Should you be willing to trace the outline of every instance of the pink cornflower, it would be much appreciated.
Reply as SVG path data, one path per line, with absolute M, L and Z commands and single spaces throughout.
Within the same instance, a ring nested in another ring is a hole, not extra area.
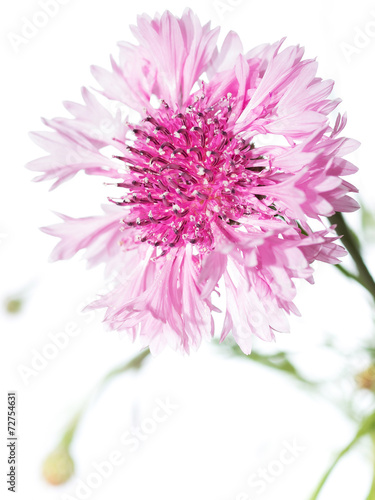
M 85 105 L 68 102 L 64 104 L 74 119 L 58 118 L 43 121 L 54 131 L 33 133 L 33 139 L 50 154 L 29 163 L 28 168 L 44 173 L 35 180 L 55 180 L 53 188 L 80 172 L 111 178 L 112 187 L 103 187 L 103 200 L 108 189 L 115 189 L 117 194 L 108 198 L 101 215 L 76 219 L 62 216 L 63 222 L 43 230 L 61 239 L 52 255 L 53 259 L 67 259 L 83 248 L 90 266 L 104 262 L 117 277 L 117 285 L 106 295 L 99 298 L 91 307 L 106 307 L 105 321 L 112 330 L 125 331 L 155 352 L 166 346 L 185 351 L 198 348 L 203 338 L 209 339 L 214 333 L 213 311 L 221 312 L 213 302 L 216 293 L 223 296 L 225 314 L 220 336 L 223 341 L 230 332 L 245 354 L 250 352 L 253 333 L 266 341 L 273 340 L 275 332 L 288 332 L 287 313 L 299 314 L 293 302 L 296 292 L 293 280 L 298 278 L 313 282 L 311 263 L 317 260 L 337 264 L 346 251 L 335 243 L 337 236 L 321 217 L 356 210 L 358 205 L 348 194 L 356 189 L 340 177 L 356 172 L 356 167 L 342 157 L 358 148 L 356 141 L 339 136 L 347 120 L 339 115 L 334 126 L 330 126 L 328 116 L 341 101 L 328 99 L 334 83 L 316 78 L 317 64 L 315 60 L 302 60 L 304 50 L 298 46 L 282 48 L 284 40 L 245 52 L 238 35 L 230 31 L 219 52 L 217 47 L 218 29 L 202 26 L 191 10 L 186 10 L 180 19 L 167 12 L 154 18 L 142 15 L 132 30 L 139 45 L 121 42 L 119 63 L 112 59 L 112 71 L 93 66 L 93 74 L 103 89 L 100 99 L 84 88 L 82 92 Z M 137 118 L 124 120 L 120 112 L 111 113 L 103 101 L 124 104 Z M 108 146 L 117 151 L 108 154 Z

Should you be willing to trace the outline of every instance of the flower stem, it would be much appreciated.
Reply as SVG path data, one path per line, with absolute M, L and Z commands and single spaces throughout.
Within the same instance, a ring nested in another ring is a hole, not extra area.
M 316 500 L 318 497 L 320 493 L 328 478 L 340 460 L 352 447 L 356 442 L 358 440 L 354 439 L 338 454 L 333 462 L 322 478 L 313 494 L 310 498 L 310 500 Z
M 120 365 L 120 366 L 112 370 L 102 379 L 97 388 L 99 391 L 113 378 L 118 375 L 130 370 L 138 370 L 141 368 L 144 361 L 150 354 L 150 350 L 148 348 L 140 352 L 140 353 L 136 356 L 124 365 Z
M 373 447 L 373 478 L 371 486 L 370 491 L 366 499 L 367 500 L 374 500 L 375 498 L 375 433 L 372 433 L 371 435 Z
M 75 434 L 77 428 L 83 413 L 87 405 L 87 400 L 84 405 L 82 407 L 76 414 L 71 421 L 67 427 L 64 433 L 60 442 L 59 446 L 65 449 L 69 450 Z
M 349 271 L 344 267 L 340 264 L 336 264 L 335 267 L 345 276 L 356 281 L 360 284 L 362 285 L 360 278 L 354 274 Z
M 106 375 L 104 377 L 93 390 L 89 397 L 84 402 L 79 410 L 72 419 L 65 431 L 59 444 L 62 448 L 69 449 L 72 442 L 81 419 L 87 407 L 93 398 L 99 395 L 99 394 L 111 379 L 127 371 L 140 369 L 145 359 L 150 353 L 149 349 L 145 349 L 132 359 L 125 364 L 118 367 L 112 370 Z
M 249 356 L 245 355 L 237 344 L 232 344 L 228 342 L 221 343 L 218 339 L 214 339 L 213 342 L 216 346 L 220 346 L 221 351 L 224 345 L 234 356 L 238 356 L 248 360 L 285 373 L 293 377 L 297 380 L 311 387 L 315 387 L 318 385 L 314 382 L 306 379 L 298 370 L 288 358 L 286 353 L 280 351 L 276 353 L 264 355 L 253 350 Z
M 342 214 L 338 212 L 329 218 L 330 222 L 336 225 L 336 230 L 338 234 L 343 235 L 342 240 L 348 252 L 351 256 L 357 268 L 358 274 L 355 278 L 364 288 L 366 288 L 375 300 L 375 282 L 362 257 L 359 244 L 352 231 L 347 224 Z M 346 276 L 350 275 L 347 271 Z
M 350 443 L 342 450 L 338 454 L 331 465 L 326 472 L 319 483 L 313 494 L 309 500 L 316 500 L 321 492 L 327 480 L 334 469 L 343 456 L 347 454 L 352 448 L 364 435 L 369 434 L 373 435 L 375 428 L 375 412 L 367 417 L 363 420 L 357 433 Z M 366 500 L 375 500 L 375 496 L 369 496 Z M 370 495 L 373 493 L 370 490 Z

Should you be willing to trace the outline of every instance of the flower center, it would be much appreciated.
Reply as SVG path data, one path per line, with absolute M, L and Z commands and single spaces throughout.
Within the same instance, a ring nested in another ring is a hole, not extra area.
M 235 103 L 230 94 L 215 104 L 209 104 L 203 94 L 184 110 L 174 111 L 163 100 L 160 108 L 132 129 L 135 137 L 123 156 L 116 157 L 124 161 L 128 172 L 118 186 L 127 190 L 126 195 L 117 200 L 109 199 L 114 203 L 129 207 L 129 211 L 123 221 L 125 225 L 139 229 L 138 240 L 161 248 L 163 255 L 174 247 L 186 245 L 188 242 L 197 246 L 199 251 L 204 253 L 212 250 L 215 246 L 214 229 L 217 223 L 240 225 L 239 219 L 259 211 L 259 204 L 262 196 L 251 194 L 250 188 L 264 184 L 267 161 L 257 154 L 253 144 L 233 135 L 230 124 L 231 113 Z

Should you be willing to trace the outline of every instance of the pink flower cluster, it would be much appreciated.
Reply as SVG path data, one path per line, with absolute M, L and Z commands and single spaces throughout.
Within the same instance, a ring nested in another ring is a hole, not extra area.
M 238 35 L 230 31 L 219 52 L 217 46 L 218 30 L 202 25 L 190 9 L 180 19 L 167 12 L 154 18 L 143 15 L 132 29 L 139 45 L 121 42 L 119 62 L 112 61 L 111 71 L 93 66 L 93 74 L 103 89 L 100 98 L 83 88 L 84 105 L 68 102 L 66 107 L 74 119 L 59 118 L 43 121 L 54 131 L 33 133 L 33 138 L 49 155 L 27 164 L 30 169 L 43 172 L 36 180 L 54 180 L 53 188 L 80 172 L 109 178 L 119 195 L 109 198 L 102 215 L 75 219 L 63 216 L 63 222 L 43 230 L 61 239 L 53 253 L 53 259 L 67 259 L 83 248 L 89 264 L 106 263 L 117 278 L 117 287 L 92 305 L 107 308 L 105 320 L 112 329 L 125 331 L 155 352 L 166 346 L 185 351 L 198 348 L 203 337 L 209 339 L 214 333 L 213 312 L 221 312 L 213 302 L 216 293 L 222 294 L 225 307 L 221 340 L 231 333 L 243 351 L 250 353 L 253 334 L 267 341 L 274 339 L 274 332 L 288 332 L 287 314 L 299 312 L 293 303 L 296 293 L 294 278 L 313 281 L 311 263 L 317 260 L 336 264 L 346 251 L 335 243 L 337 236 L 321 217 L 358 209 L 357 203 L 348 195 L 356 189 L 341 177 L 354 173 L 357 168 L 343 157 L 358 147 L 358 142 L 340 136 L 347 119 L 339 115 L 333 127 L 327 118 L 340 102 L 328 99 L 334 82 L 316 78 L 317 62 L 303 59 L 303 49 L 297 46 L 282 48 L 283 40 L 272 45 L 266 44 L 245 53 Z M 137 116 L 131 124 L 119 112 L 111 113 L 103 101 L 125 104 Z M 311 218 L 322 227 L 311 229 Z M 107 153 L 109 146 L 117 151 L 112 156 Z

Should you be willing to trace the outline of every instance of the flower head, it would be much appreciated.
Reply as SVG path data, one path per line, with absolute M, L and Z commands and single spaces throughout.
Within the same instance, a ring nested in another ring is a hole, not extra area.
M 275 331 L 288 331 L 287 313 L 299 313 L 293 302 L 296 292 L 293 280 L 298 277 L 312 282 L 312 263 L 316 260 L 337 264 L 346 251 L 335 243 L 337 236 L 321 219 L 338 211 L 354 211 L 358 205 L 348 194 L 356 189 L 341 177 L 356 172 L 356 167 L 342 157 L 357 148 L 358 142 L 340 136 L 347 119 L 339 115 L 331 127 L 328 116 L 340 102 L 328 98 L 334 82 L 316 78 L 317 62 L 303 59 L 303 49 L 297 46 L 282 48 L 283 40 L 272 45 L 263 45 L 245 53 L 238 35 L 230 31 L 219 51 L 216 45 L 219 30 L 202 25 L 190 9 L 180 19 L 167 12 L 152 19 L 143 14 L 132 29 L 139 45 L 121 42 L 119 64 L 112 59 L 112 71 L 93 66 L 93 74 L 103 88 L 100 100 L 85 88 L 82 93 L 85 104 L 65 103 L 74 119 L 43 120 L 54 131 L 33 134 L 35 141 L 48 151 L 49 156 L 31 162 L 28 167 L 43 173 L 36 180 L 55 180 L 53 187 L 75 176 L 77 172 L 109 177 L 111 189 L 117 190 L 103 207 L 103 215 L 74 219 L 62 215 L 63 222 L 43 230 L 62 239 L 53 252 L 54 259 L 67 259 L 83 248 L 90 265 L 105 262 L 117 277 L 118 285 L 92 305 L 107 308 L 105 320 L 110 328 L 127 332 L 155 352 L 167 345 L 187 352 L 214 334 L 213 311 L 219 311 L 212 301 L 216 293 L 222 292 L 225 300 L 221 340 L 231 333 L 244 352 L 250 352 L 252 333 L 266 340 L 273 340 Z M 111 113 L 105 103 L 121 104 L 131 109 L 135 118 L 125 120 L 120 112 Z M 108 155 L 108 146 L 117 151 Z

